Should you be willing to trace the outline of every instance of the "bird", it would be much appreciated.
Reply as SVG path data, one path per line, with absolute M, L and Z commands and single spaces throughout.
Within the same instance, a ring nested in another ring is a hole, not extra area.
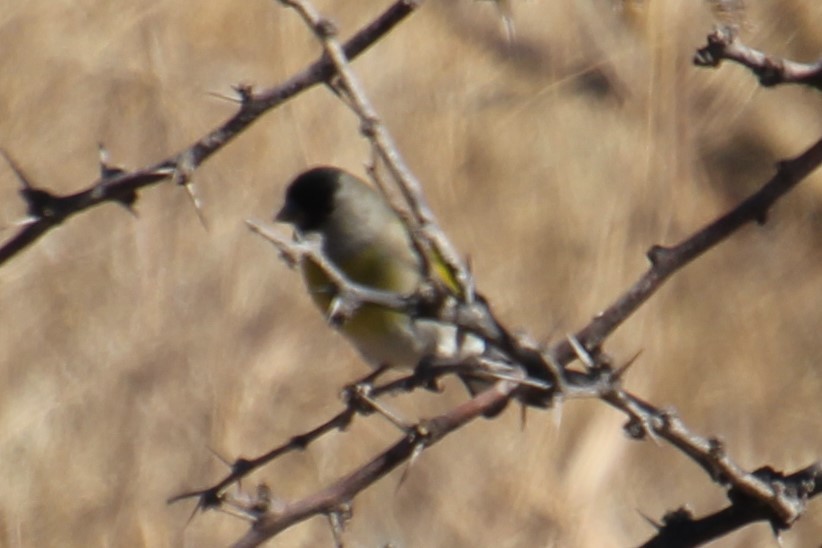
M 414 294 L 426 279 L 426 264 L 413 242 L 407 226 L 381 193 L 356 176 L 337 167 L 320 166 L 309 169 L 295 177 L 287 186 L 284 205 L 275 216 L 276 221 L 291 224 L 300 238 L 319 238 L 322 255 L 352 282 L 368 288 L 408 296 Z M 482 354 L 485 343 L 478 337 L 467 337 L 454 326 L 431 318 L 415 317 L 412 312 L 364 302 L 337 327 L 373 368 L 415 369 L 425 358 L 449 353 L 461 356 Z M 305 283 L 315 304 L 325 316 L 329 317 L 338 289 L 323 269 L 308 257 L 300 265 Z M 434 256 L 431 270 L 445 289 L 459 295 L 459 285 L 441 259 Z M 490 381 L 460 376 L 472 395 L 491 385 Z

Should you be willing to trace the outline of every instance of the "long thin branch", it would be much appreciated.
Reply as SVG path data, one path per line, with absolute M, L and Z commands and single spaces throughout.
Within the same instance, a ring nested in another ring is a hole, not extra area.
M 336 40 L 336 28 L 329 20 L 321 16 L 311 3 L 299 0 L 278 0 L 283 4 L 293 8 L 297 11 L 321 42 L 325 52 L 334 65 L 340 85 L 350 102 L 351 107 L 360 119 L 363 134 L 369 139 L 399 188 L 408 205 L 414 221 L 423 235 L 455 274 L 469 301 L 473 299 L 471 276 L 452 243 L 441 229 L 432 210 L 429 206 L 422 190 L 422 185 L 407 165 L 395 144 L 393 139 L 368 99 L 361 85 L 349 65 L 350 56 L 342 45 Z
M 198 510 L 222 507 L 226 501 L 227 489 L 258 469 L 288 453 L 305 449 L 326 434 L 336 430 L 343 431 L 348 427 L 357 415 L 370 413 L 374 410 L 367 407 L 357 396 L 357 387 L 368 388 L 371 399 L 411 392 L 419 388 L 436 386 L 439 379 L 447 375 L 476 374 L 474 366 L 456 364 L 451 366 L 439 366 L 416 369 L 413 373 L 396 379 L 372 386 L 380 371 L 373 372 L 364 378 L 345 388 L 349 395 L 344 409 L 327 420 L 305 432 L 295 435 L 286 442 L 256 457 L 250 458 L 238 458 L 232 463 L 230 472 L 221 480 L 208 488 L 184 492 L 169 498 L 167 502 L 171 504 L 188 499 L 198 498 Z M 602 375 L 599 383 L 591 381 L 586 388 L 580 388 L 572 397 L 594 397 L 609 390 L 608 379 Z M 521 378 L 505 379 L 516 384 L 524 382 Z
M 822 138 L 803 153 L 794 159 L 781 162 L 774 176 L 758 191 L 728 212 L 681 242 L 671 247 L 654 246 L 646 253 L 652 265 L 637 282 L 611 305 L 599 314 L 584 328 L 574 335 L 589 350 L 597 348 L 605 339 L 658 290 L 670 276 L 719 243 L 747 223 L 764 223 L 769 210 L 776 201 L 787 193 L 822 164 Z M 564 365 L 577 358 L 576 352 L 566 339 L 557 345 L 550 352 L 556 361 Z
M 763 509 L 761 513 L 768 516 L 772 523 L 785 527 L 792 525 L 804 512 L 808 497 L 818 494 L 812 483 L 810 488 L 800 491 L 786 489 L 786 484 L 780 477 L 747 471 L 729 457 L 721 441 L 715 438 L 706 438 L 693 433 L 673 411 L 660 409 L 621 389 L 603 394 L 601 399 L 626 413 L 631 419 L 626 428 L 628 433 L 639 438 L 647 436 L 665 440 L 703 468 L 715 482 L 730 488 L 737 498 L 731 500 L 735 504 L 755 504 Z
M 663 524 L 655 524 L 658 530 L 657 534 L 643 544 L 641 548 L 664 548 L 697 546 L 727 534 L 746 525 L 760 521 L 769 521 L 775 533 L 785 528 L 784 524 L 774 521 L 770 508 L 762 504 L 756 498 L 743 498 L 733 492 L 729 493 L 732 503 L 724 509 L 695 520 L 690 511 L 683 509 L 668 513 L 663 519 Z M 777 482 L 795 497 L 801 500 L 822 494 L 822 467 L 818 462 L 812 465 L 788 475 L 784 475 L 769 469 L 758 470 L 754 473 L 768 480 Z
M 392 446 L 366 464 L 324 489 L 304 498 L 282 506 L 261 516 L 247 533 L 235 544 L 235 548 L 250 548 L 258 545 L 291 526 L 318 514 L 330 514 L 336 512 L 340 506 L 351 500 L 360 492 L 402 464 L 408 461 L 422 449 L 432 446 L 448 434 L 480 416 L 486 411 L 506 401 L 517 384 L 512 382 L 500 381 L 494 387 L 463 403 L 443 414 L 423 422 L 416 428 Z
M 334 64 L 324 56 L 280 85 L 258 92 L 245 88 L 238 88 L 242 101 L 238 112 L 218 127 L 182 151 L 151 166 L 128 172 L 119 170 L 113 174 L 104 174 L 87 189 L 65 196 L 56 195 L 48 191 L 27 186 L 20 191 L 27 204 L 29 216 L 33 220 L 24 225 L 20 231 L 0 246 L 0 266 L 73 215 L 106 202 L 132 205 L 139 189 L 170 179 L 185 183 L 190 179 L 191 173 L 213 154 L 222 148 L 267 112 L 317 84 L 326 82 L 334 72 Z M 342 46 L 347 58 L 355 58 L 385 35 L 418 7 L 422 0 L 399 0 L 359 31 Z

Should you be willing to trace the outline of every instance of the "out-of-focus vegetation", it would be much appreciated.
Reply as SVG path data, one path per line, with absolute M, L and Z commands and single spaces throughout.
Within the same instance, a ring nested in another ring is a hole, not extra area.
M 223 546 L 248 527 L 230 516 L 209 514 L 186 525 L 191 505 L 165 506 L 166 496 L 214 481 L 227 471 L 208 448 L 230 459 L 257 454 L 337 412 L 339 387 L 367 371 L 347 343 L 323 324 L 295 275 L 242 222 L 246 217 L 270 217 L 289 178 L 311 164 L 332 163 L 359 172 L 369 153 L 353 116 L 330 92 L 317 88 L 265 117 L 195 174 L 210 227 L 204 231 L 183 190 L 167 184 L 142 192 L 135 217 L 111 204 L 76 217 L 0 269 L 0 546 Z M 765 90 L 742 68 L 728 64 L 715 71 L 692 68 L 690 59 L 715 21 L 703 2 L 514 1 L 515 42 L 509 43 L 493 3 L 431 1 L 354 65 L 453 240 L 473 263 L 479 286 L 506 320 L 546 342 L 578 328 L 626 288 L 646 267 L 644 252 L 653 243 L 674 243 L 735 203 L 770 177 L 775 160 L 799 153 L 822 134 L 821 95 L 795 86 Z M 319 47 L 295 15 L 271 0 L 199 1 L 6 0 L 0 11 L 0 142 L 35 182 L 60 193 L 85 188 L 96 176 L 96 143 L 105 142 L 115 162 L 130 167 L 150 164 L 186 146 L 232 113 L 235 105 L 214 97 L 239 82 L 276 85 L 318 55 Z M 822 425 L 822 174 L 817 173 L 776 206 L 766 227 L 745 229 L 683 271 L 609 341 L 606 349 L 622 359 L 644 350 L 628 377 L 628 387 L 660 405 L 672 405 L 697 432 L 722 436 L 732 456 L 751 469 L 766 463 L 790 471 L 821 457 Z M 639 512 L 655 517 L 686 502 L 699 515 L 722 507 L 725 495 L 690 462 L 667 447 L 629 441 L 619 429 L 625 418 L 598 402 L 569 402 L 558 412 L 531 412 L 524 430 L 514 409 L 495 421 L 479 421 L 426 452 L 398 490 L 399 471 L 356 499 L 350 536 L 365 546 L 627 546 L 653 533 Z M 398 436 L 391 426 L 374 417 L 255 474 L 283 498 L 302 496 L 353 468 Z M 778 55 L 811 62 L 822 52 L 822 4 L 815 0 L 750 1 L 742 31 L 746 43 Z M 318 2 L 347 35 L 385 6 L 387 2 Z M 815 500 L 801 522 L 783 536 L 785 546 L 810 546 L 822 539 L 822 506 Z M 419 394 L 395 403 L 409 416 L 428 415 L 465 395 L 452 383 L 444 395 Z M 7 226 L 25 214 L 12 170 L 0 166 L 0 222 Z M 316 519 L 286 532 L 276 546 L 316 546 L 331 543 L 325 520 Z M 773 546 L 768 526 L 760 523 L 726 538 L 720 546 Z

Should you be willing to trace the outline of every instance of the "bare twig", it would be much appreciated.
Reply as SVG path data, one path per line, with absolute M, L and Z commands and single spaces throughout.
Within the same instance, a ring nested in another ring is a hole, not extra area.
M 335 300 L 340 303 L 335 307 L 331 323 L 340 323 L 349 318 L 362 304 L 369 303 L 378 305 L 393 309 L 411 312 L 416 307 L 417 295 L 405 295 L 376 289 L 358 284 L 352 281 L 330 261 L 322 252 L 318 242 L 309 240 L 293 241 L 288 240 L 256 220 L 247 220 L 246 223 L 251 230 L 273 244 L 289 264 L 298 265 L 304 260 L 310 260 L 323 270 L 335 287 Z
M 428 241 L 422 243 L 432 246 L 436 253 L 450 268 L 465 293 L 464 297 L 470 303 L 473 299 L 472 285 L 470 273 L 451 242 L 440 228 L 438 223 L 424 196 L 420 182 L 406 164 L 388 131 L 368 99 L 361 85 L 348 64 L 350 58 L 345 49 L 336 39 L 336 28 L 329 20 L 321 16 L 311 3 L 301 0 L 279 0 L 284 4 L 293 8 L 297 11 L 322 43 L 326 54 L 333 64 L 338 76 L 337 84 L 347 97 L 347 103 L 360 119 L 362 132 L 372 143 L 374 148 L 396 182 L 411 211 L 415 224 L 411 229 L 418 229 L 420 234 L 412 230 L 412 236 L 421 236 Z
M 750 69 L 758 78 L 761 85 L 768 87 L 784 84 L 800 84 L 810 86 L 822 91 L 822 58 L 811 64 L 804 64 L 769 55 L 744 45 L 739 39 L 737 31 L 731 27 L 723 27 L 708 35 L 707 39 L 708 43 L 695 54 L 693 61 L 696 66 L 716 67 L 724 60 L 734 61 Z

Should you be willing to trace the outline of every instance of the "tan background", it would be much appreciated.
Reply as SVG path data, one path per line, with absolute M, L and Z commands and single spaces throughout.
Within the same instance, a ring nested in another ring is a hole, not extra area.
M 243 218 L 271 216 L 289 178 L 311 164 L 334 163 L 359 172 L 368 152 L 352 116 L 331 94 L 319 87 L 265 117 L 196 173 L 210 227 L 204 231 L 182 190 L 167 184 L 142 192 L 136 219 L 114 204 L 84 212 L 0 269 L 0 546 L 223 546 L 245 531 L 245 523 L 213 512 L 185 524 L 193 505 L 165 506 L 165 497 L 218 480 L 226 470 L 207 448 L 231 458 L 256 455 L 338 411 L 337 390 L 367 369 L 312 308 L 299 280 L 265 243 L 245 230 Z M 647 268 L 643 253 L 653 243 L 675 243 L 767 180 L 777 159 L 797 154 L 822 135 L 820 93 L 799 88 L 761 89 L 742 68 L 695 69 L 689 61 L 714 22 L 703 2 L 630 2 L 627 11 L 609 0 L 514 2 L 518 41 L 508 46 L 492 3 L 429 1 L 420 11 L 354 65 L 449 232 L 473 262 L 479 285 L 505 319 L 545 342 L 580 327 Z M 235 2 L 211 0 L 5 0 L 0 9 L 0 142 L 39 184 L 62 193 L 86 187 L 96 176 L 96 142 L 105 142 L 116 162 L 132 168 L 156 162 L 187 145 L 230 115 L 234 105 L 214 97 L 240 82 L 266 86 L 278 83 L 317 56 L 318 46 L 295 15 L 270 0 Z M 698 433 L 720 435 L 742 466 L 770 465 L 793 471 L 822 455 L 822 173 L 817 173 L 777 206 L 767 227 L 747 229 L 682 272 L 608 342 L 607 349 L 622 360 L 642 349 L 627 386 L 660 405 L 675 407 Z M 349 536 L 352 546 L 622 546 L 635 545 L 653 532 L 640 513 L 655 517 L 686 502 L 700 515 L 722 507 L 725 496 L 694 465 L 668 447 L 626 440 L 620 429 L 624 417 L 599 402 L 571 402 L 558 412 L 533 412 L 523 432 L 516 412 L 471 425 L 424 454 L 401 489 L 396 472 L 357 499 Z M 254 475 L 284 498 L 303 496 L 367 459 L 399 435 L 376 417 Z M 752 46 L 811 62 L 822 52 L 822 5 L 816 0 L 749 1 L 744 37 Z M 347 36 L 387 2 L 321 2 Z M 815 546 L 822 537 L 822 504 L 818 499 L 784 540 L 785 547 Z M 318 517 L 285 533 L 275 546 L 330 545 L 326 523 Z M 0 166 L 0 220 L 5 226 L 24 215 L 12 170 Z M 429 414 L 465 396 L 452 384 L 444 396 L 417 395 L 398 403 L 410 417 Z M 716 546 L 774 546 L 766 524 L 730 535 Z

